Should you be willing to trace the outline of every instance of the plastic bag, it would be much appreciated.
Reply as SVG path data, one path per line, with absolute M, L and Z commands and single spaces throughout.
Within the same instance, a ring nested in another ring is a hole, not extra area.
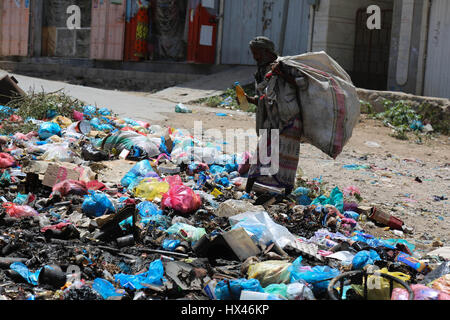
M 177 248 L 180 243 L 180 241 L 179 240 L 175 240 L 165 239 L 163 242 L 162 247 L 164 250 L 173 251 Z
M 51 122 L 46 122 L 42 124 L 41 124 L 38 131 L 38 136 L 39 134 L 40 139 L 45 140 L 49 138 L 54 135 L 61 136 L 61 128 L 57 123 Z
M 450 300 L 450 296 L 446 293 L 420 284 L 410 286 L 414 294 L 414 301 L 427 300 Z M 392 293 L 391 300 L 397 300 L 395 301 L 404 300 L 409 300 L 409 294 L 407 290 L 403 288 L 395 288 Z
M 82 205 L 82 212 L 91 217 L 98 217 L 110 213 L 115 213 L 115 208 L 112 202 L 108 196 L 100 192 L 89 191 L 89 195 L 86 195 Z
M 65 180 L 53 186 L 52 191 L 53 193 L 58 192 L 61 196 L 72 195 L 78 195 L 82 196 L 88 194 L 88 190 L 85 183 L 81 181 L 73 180 Z
M 115 282 L 119 283 L 122 287 L 133 290 L 139 290 L 145 288 L 142 284 L 147 284 L 160 286 L 163 284 L 164 268 L 161 260 L 154 260 L 150 265 L 148 271 L 137 275 L 117 274 L 114 276 Z
M 228 218 L 232 227 L 232 230 L 241 227 L 243 227 L 252 238 L 257 238 L 257 241 L 266 245 L 273 241 L 282 248 L 288 245 L 292 245 L 295 249 L 296 245 L 296 238 L 289 232 L 287 228 L 274 222 L 270 217 L 267 212 L 247 212 Z
M 144 178 L 133 190 L 135 197 L 145 199 L 149 201 L 152 201 L 156 199 L 161 199 L 165 193 L 169 191 L 169 184 L 165 182 L 161 182 L 154 178 Z
M 140 203 L 139 203 L 136 207 L 141 217 L 148 217 L 156 215 L 160 215 L 162 214 L 162 210 L 161 210 L 153 203 L 148 201 L 144 201 Z
M 72 152 L 65 146 L 61 145 L 49 145 L 47 151 L 42 155 L 42 159 L 48 161 L 73 162 L 72 161 L 74 156 Z
M 368 283 L 368 289 L 367 296 L 368 300 L 391 300 L 390 289 L 390 280 L 386 278 L 379 276 L 374 275 L 370 275 L 367 279 Z M 376 272 L 388 274 L 401 280 L 407 282 L 412 278 L 408 275 L 400 272 L 389 272 L 387 268 L 384 268 Z M 363 285 L 355 285 L 351 284 L 352 287 L 359 295 L 364 296 L 364 289 Z M 393 288 L 405 289 L 403 286 L 393 281 Z
M 134 154 L 130 152 L 129 159 L 139 159 L 152 158 L 158 156 L 160 153 L 159 149 L 159 145 L 154 142 L 147 137 L 133 131 L 118 131 L 118 132 L 102 140 L 98 147 L 103 146 L 102 149 L 108 152 L 112 151 L 114 148 L 119 154 L 125 149 L 132 151 L 134 150 Z
M 434 281 L 430 284 L 433 289 L 441 291 L 449 295 L 450 295 L 450 274 L 447 274 Z
M 371 265 L 376 261 L 382 260 L 381 259 L 377 252 L 373 250 L 369 250 L 371 251 L 361 251 L 359 252 L 354 256 L 352 261 L 353 269 L 358 270 L 362 269 L 367 265 Z
M 246 291 L 259 292 L 264 293 L 264 291 L 260 284 L 258 280 L 254 279 L 246 280 L 248 279 L 238 279 L 234 280 L 223 280 L 219 282 L 216 286 L 215 290 L 215 294 L 218 300 L 239 300 L 242 291 Z
M 175 185 L 170 187 L 169 191 L 163 195 L 161 203 L 162 205 L 162 209 L 170 208 L 181 214 L 187 214 L 192 213 L 199 209 L 202 203 L 201 201 L 201 197 L 195 193 L 192 189 L 183 185 Z
M 15 166 L 16 161 L 15 160 L 12 156 L 6 153 L 0 153 L 0 168 L 3 169 Z
M 342 192 L 340 191 L 338 187 L 335 187 L 331 192 L 329 198 L 323 195 L 313 200 L 314 201 L 310 204 L 313 205 L 332 205 L 337 208 L 340 212 L 343 212 L 344 208 L 344 200 Z
M 35 273 L 31 272 L 26 265 L 20 262 L 15 262 L 10 265 L 10 269 L 16 272 L 22 276 L 27 282 L 33 285 L 38 285 L 38 281 L 40 272 L 41 272 L 42 268 L 37 270 Z
M 421 283 L 424 284 L 428 285 L 429 284 L 435 280 L 450 273 L 450 261 L 446 261 L 425 276 L 425 277 Z
M 249 279 L 257 279 L 261 284 L 264 287 L 274 284 L 289 283 L 290 281 L 290 273 L 289 268 L 292 264 L 286 261 L 272 261 L 268 260 L 270 261 L 266 261 L 252 265 L 248 269 L 247 274 Z
M 295 282 L 299 280 L 302 280 L 313 286 L 313 293 L 319 293 L 327 290 L 330 280 L 336 277 L 340 274 L 339 270 L 331 268 L 327 266 L 316 266 L 312 268 L 309 267 L 305 268 L 301 267 L 301 257 L 294 262 L 289 270 L 291 273 L 291 282 Z
M 113 285 L 108 281 L 104 279 L 98 278 L 93 281 L 92 288 L 94 290 L 102 296 L 105 300 L 111 297 L 118 297 L 123 296 L 123 294 L 118 292 Z
M 13 199 L 13 203 L 20 205 L 24 205 L 27 201 L 28 200 L 28 196 L 27 194 L 23 194 L 23 195 L 19 193 L 18 194 L 14 200 Z
M 181 223 L 176 223 L 165 231 L 169 234 L 175 234 L 190 242 L 194 242 L 199 240 L 206 234 L 206 230 L 203 228 L 197 228 L 193 226 L 187 224 Z
M 288 300 L 316 300 L 312 291 L 307 285 L 306 283 L 300 282 L 295 282 L 288 285 L 287 284 L 286 292 L 286 296 Z
M 14 203 L 8 202 L 2 204 L 3 208 L 7 209 L 6 210 L 6 213 L 11 217 L 15 218 L 19 218 L 37 216 L 38 212 L 31 207 L 27 205 L 18 205 Z
M 68 127 L 72 124 L 72 120 L 66 117 L 61 116 L 57 116 L 56 118 L 52 120 L 52 122 L 57 124 L 61 127 L 59 128 L 66 128 Z
M 282 283 L 283 284 L 272 284 L 268 286 L 263 289 L 265 293 L 276 295 L 279 295 L 285 298 L 287 298 L 287 290 L 288 286 L 286 284 Z
M 143 177 L 147 174 L 154 171 L 151 165 L 149 160 L 145 160 L 138 162 L 135 166 L 134 165 L 126 175 L 122 178 L 121 183 L 122 186 L 127 187 L 138 177 Z

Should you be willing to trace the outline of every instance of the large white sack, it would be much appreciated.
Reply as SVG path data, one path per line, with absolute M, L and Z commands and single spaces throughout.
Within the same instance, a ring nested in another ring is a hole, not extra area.
M 278 61 L 297 70 L 307 81 L 308 85 L 305 90 L 298 89 L 299 98 L 301 102 L 301 112 L 303 124 L 303 132 L 302 141 L 315 146 L 334 159 L 340 154 L 352 135 L 353 130 L 357 123 L 360 115 L 360 103 L 356 89 L 352 82 L 350 77 L 338 63 L 323 51 L 293 56 L 280 57 Z M 281 90 L 283 95 L 289 95 L 289 90 L 295 90 L 287 83 Z

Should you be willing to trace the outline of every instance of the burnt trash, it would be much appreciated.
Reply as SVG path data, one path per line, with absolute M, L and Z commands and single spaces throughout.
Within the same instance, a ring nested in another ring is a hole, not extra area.
M 82 158 L 87 161 L 92 161 L 96 162 L 105 161 L 109 159 L 109 155 L 106 151 L 100 150 L 96 148 L 90 144 L 83 144 L 81 151 Z
M 39 274 L 39 276 L 38 281 L 40 285 L 45 285 L 58 289 L 62 287 L 66 284 L 67 279 L 66 274 L 62 271 L 60 267 L 56 265 L 49 265 L 51 266 L 47 266 L 43 267 Z

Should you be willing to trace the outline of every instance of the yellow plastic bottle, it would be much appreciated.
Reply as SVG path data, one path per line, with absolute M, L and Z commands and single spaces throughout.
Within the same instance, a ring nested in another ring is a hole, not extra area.
M 249 107 L 249 104 L 244 91 L 239 82 L 237 82 L 235 83 L 236 89 L 236 95 L 239 102 L 240 106 L 243 111 L 248 111 Z

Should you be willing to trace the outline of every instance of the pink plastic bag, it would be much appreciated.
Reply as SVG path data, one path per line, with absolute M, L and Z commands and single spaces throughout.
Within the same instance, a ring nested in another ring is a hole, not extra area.
M 25 134 L 18 132 L 14 135 L 14 137 L 15 139 L 20 140 L 29 140 L 29 139 Z
M 60 230 L 69 225 L 72 223 L 62 222 L 55 225 L 53 225 L 47 226 L 42 228 L 41 231 L 43 233 L 48 230 Z
M 5 208 L 7 213 L 10 217 L 17 218 L 29 217 L 38 215 L 38 212 L 36 211 L 31 207 L 27 205 L 18 205 L 14 203 L 8 202 L 2 204 L 3 208 Z
M 96 180 L 92 180 L 94 181 L 90 181 L 86 183 L 85 184 L 87 189 L 90 190 L 95 190 L 93 191 L 101 190 L 99 191 L 106 189 L 106 186 L 102 183 Z
M 392 292 L 391 300 L 400 301 L 407 301 L 409 298 L 409 294 L 407 290 L 402 288 L 394 288 Z
M 73 119 L 76 121 L 80 121 L 84 120 L 84 116 L 83 113 L 79 112 L 75 110 L 73 112 Z
M 201 204 L 201 200 L 200 196 L 195 193 L 192 189 L 183 185 L 171 185 L 171 186 L 168 192 L 164 194 L 161 202 L 162 204 L 162 209 L 168 208 L 172 208 L 177 212 L 183 214 L 188 214 L 194 212 L 200 208 Z
M 69 195 L 80 195 L 80 196 L 88 194 L 88 190 L 85 183 L 81 181 L 73 180 L 65 180 L 53 186 L 52 191 L 53 193 L 58 192 L 63 196 Z
M 170 176 L 165 179 L 165 183 L 166 181 L 170 186 L 170 187 L 178 185 L 183 185 L 181 178 L 179 175 L 174 175 L 176 176 Z
M 449 295 L 442 291 L 436 290 L 420 284 L 410 285 L 414 295 L 414 301 L 425 300 L 450 300 L 450 295 Z M 394 288 L 392 294 L 391 300 L 408 300 L 409 295 L 407 290 L 402 288 Z
M 10 155 L 6 153 L 0 153 L 0 168 L 4 169 L 6 168 L 13 167 L 15 164 L 15 159 Z

